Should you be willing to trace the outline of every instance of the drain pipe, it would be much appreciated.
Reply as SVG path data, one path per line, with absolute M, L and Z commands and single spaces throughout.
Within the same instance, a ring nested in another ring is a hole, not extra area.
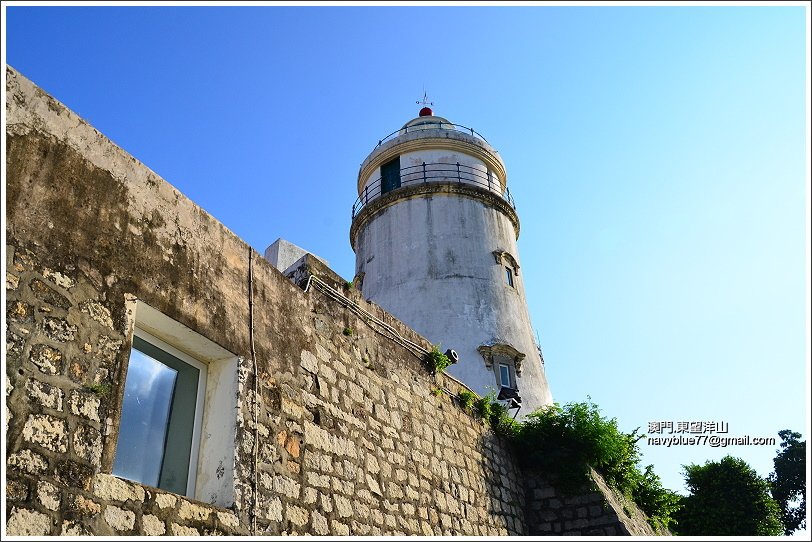
M 258 393 L 258 367 L 256 357 L 254 337 L 253 267 L 253 249 L 249 246 L 248 286 L 249 290 L 248 302 L 249 308 L 249 330 L 250 352 L 252 362 L 253 380 L 253 404 L 254 444 L 252 452 L 253 473 L 252 488 L 253 504 L 251 512 L 251 531 L 253 536 L 257 535 L 258 488 L 258 453 L 259 449 L 258 436 L 258 412 L 259 408 Z

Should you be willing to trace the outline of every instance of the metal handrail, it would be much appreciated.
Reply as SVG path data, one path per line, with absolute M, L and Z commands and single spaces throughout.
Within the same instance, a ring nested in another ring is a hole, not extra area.
M 483 171 L 467 165 L 456 163 L 424 163 L 419 165 L 409 166 L 400 169 L 400 186 L 384 193 L 395 192 L 404 187 L 415 184 L 436 183 L 455 181 L 460 184 L 468 184 L 485 187 L 490 191 L 501 196 L 515 210 L 516 206 L 508 188 L 501 192 L 501 182 L 489 171 Z M 352 219 L 356 217 L 363 207 L 372 201 L 383 195 L 382 188 L 383 177 L 380 177 L 365 186 L 363 191 L 356 200 L 352 207 Z
M 426 122 L 409 126 L 405 126 L 389 134 L 380 140 L 375 147 L 376 148 L 390 139 L 402 134 L 409 133 L 410 128 L 412 132 L 416 131 L 436 128 L 445 129 L 467 133 L 478 138 L 487 143 L 486 139 L 472 128 L 448 122 Z

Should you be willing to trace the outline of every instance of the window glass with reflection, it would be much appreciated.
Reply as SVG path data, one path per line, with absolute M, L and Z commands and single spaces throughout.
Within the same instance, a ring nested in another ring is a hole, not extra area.
M 181 494 L 186 494 L 200 369 L 194 367 L 141 338 L 136 336 L 133 342 L 126 379 L 117 447 L 113 470 L 114 475 Z

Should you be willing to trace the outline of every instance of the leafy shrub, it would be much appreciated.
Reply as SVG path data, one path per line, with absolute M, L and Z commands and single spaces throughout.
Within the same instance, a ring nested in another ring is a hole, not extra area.
M 428 351 L 426 358 L 429 365 L 435 372 L 439 371 L 442 372 L 450 365 L 450 361 L 447 356 L 439 351 L 439 348 L 436 344 L 429 353 Z
M 489 421 L 491 417 L 492 411 L 492 407 L 491 394 L 490 394 L 478 399 L 474 403 L 474 411 L 484 420 Z
M 467 390 L 464 389 L 459 392 L 457 396 L 461 406 L 465 410 L 471 408 L 477 395 Z
M 668 529 L 670 524 L 674 522 L 673 516 L 682 506 L 682 499 L 680 495 L 663 487 L 660 478 L 653 471 L 653 465 L 647 465 L 643 473 L 638 473 L 639 477 L 633 487 L 631 496 L 635 503 L 649 516 L 650 522 L 655 529 Z
M 588 467 L 592 466 L 601 473 L 608 484 L 638 504 L 649 515 L 653 527 L 661 526 L 667 528 L 672 521 L 671 515 L 678 507 L 679 496 L 663 487 L 649 465 L 643 474 L 639 469 L 640 452 L 637 443 L 644 435 L 637 435 L 637 429 L 628 434 L 619 430 L 616 419 L 608 419 L 601 416 L 599 408 L 592 402 L 580 402 L 562 406 L 557 403 L 543 407 L 526 416 L 522 423 L 515 423 L 504 432 L 522 452 L 519 456 L 525 467 L 553 474 L 556 487 L 566 493 L 574 493 L 583 489 L 588 480 Z
M 496 432 L 506 436 L 511 436 L 515 429 L 518 423 L 510 417 L 507 407 L 498 401 L 497 402 L 495 390 L 491 390 L 488 394 L 475 400 L 476 395 L 465 390 L 459 393 L 458 395 L 464 408 L 472 406 L 475 413 L 481 418 L 492 426 Z M 464 396 L 465 402 L 462 401 Z
M 489 421 L 491 425 L 497 433 L 501 434 L 507 437 L 511 437 L 518 427 L 519 422 L 516 422 L 510 415 L 507 407 L 494 399 L 491 404 L 491 409 Z

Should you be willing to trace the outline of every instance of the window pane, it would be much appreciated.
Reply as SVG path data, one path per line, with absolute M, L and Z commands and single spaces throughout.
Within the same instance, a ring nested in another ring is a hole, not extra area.
M 134 348 L 131 352 L 125 387 L 119 436 L 113 470 L 112 474 L 157 487 L 162 466 L 169 419 L 177 375 L 177 371 Z
M 508 267 L 505 268 L 506 274 L 506 281 L 509 286 L 514 286 L 512 270 Z
M 166 439 L 165 454 L 158 487 L 177 493 L 183 494 L 186 492 L 190 463 L 197 397 L 197 390 L 200 374 L 199 370 L 161 351 L 163 361 L 177 370 L 178 374 L 176 386 L 169 423 L 169 432 Z
M 499 364 L 500 378 L 500 385 L 503 387 L 511 387 L 510 380 L 510 371 L 508 365 Z

